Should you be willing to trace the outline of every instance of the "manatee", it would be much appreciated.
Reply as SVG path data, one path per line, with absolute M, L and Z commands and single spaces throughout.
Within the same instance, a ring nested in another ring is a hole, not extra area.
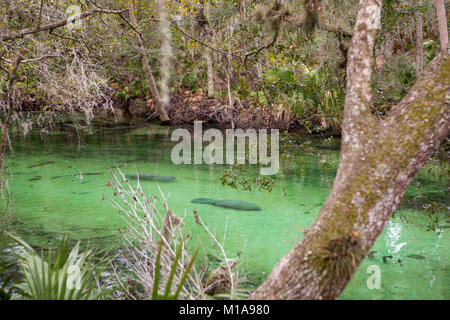
M 74 176 L 79 177 L 80 175 L 80 173 L 76 173 L 78 174 L 72 174 L 56 176 L 51 177 L 51 179 L 56 179 L 64 177 L 72 177 Z M 86 173 L 81 173 L 82 176 L 88 176 L 99 175 L 103 175 L 103 172 L 88 172 Z
M 40 176 L 36 176 L 28 180 L 31 181 L 37 181 L 42 179 L 42 177 Z
M 54 161 L 45 161 L 47 162 L 42 162 L 37 164 L 28 166 L 27 168 L 32 168 L 45 165 L 49 164 L 53 164 L 56 162 Z
M 414 254 L 410 255 L 407 255 L 407 257 L 416 259 L 421 260 L 425 260 L 426 258 L 425 256 Z
M 173 176 L 162 176 L 154 174 L 145 173 L 142 173 L 138 174 L 126 175 L 126 177 L 132 179 L 136 179 L 150 181 L 159 181 L 166 182 L 175 180 L 175 177 Z
M 262 209 L 256 205 L 246 202 L 239 200 L 215 200 L 208 198 L 198 198 L 196 199 L 191 200 L 191 203 L 208 204 L 221 207 L 245 211 L 259 211 Z
M 387 258 L 393 259 L 391 258 L 394 258 L 390 255 L 388 256 L 383 256 L 383 262 L 386 263 L 387 263 Z
M 198 198 L 191 200 L 191 203 L 208 204 L 214 204 L 215 201 L 213 199 L 207 198 Z
M 397 260 L 400 266 L 403 266 L 402 261 L 400 258 Z
M 38 172 L 37 169 L 36 171 L 30 172 L 13 172 L 13 175 L 17 175 L 30 174 L 34 174 Z

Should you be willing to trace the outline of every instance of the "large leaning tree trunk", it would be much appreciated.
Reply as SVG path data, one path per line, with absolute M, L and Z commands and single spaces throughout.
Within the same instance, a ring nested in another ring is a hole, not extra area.
M 370 83 L 372 70 L 371 61 L 381 8 L 381 1 L 364 0 L 358 13 L 354 34 L 348 55 L 347 76 L 347 90 L 344 113 L 341 154 L 337 175 L 331 192 L 312 227 L 306 231 L 304 239 L 285 256 L 281 259 L 267 279 L 252 295 L 251 299 L 334 299 L 339 296 L 389 220 L 413 177 L 450 132 L 450 51 L 443 52 L 429 64 L 408 94 L 386 119 L 380 121 L 372 115 L 370 109 L 371 92 Z
M 151 91 L 153 100 L 155 104 L 155 109 L 159 116 L 160 120 L 164 123 L 166 123 L 170 121 L 164 104 L 161 100 L 157 86 L 150 67 L 150 64 L 146 55 L 144 47 L 144 42 L 141 34 L 136 32 L 136 43 L 138 51 L 144 71 L 146 79 Z M 136 17 L 134 4 L 134 0 L 129 0 L 129 6 L 130 22 L 135 31 L 138 25 Z

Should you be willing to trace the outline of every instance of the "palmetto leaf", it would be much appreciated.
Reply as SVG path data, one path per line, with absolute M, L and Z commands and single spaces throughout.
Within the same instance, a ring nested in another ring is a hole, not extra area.
M 164 290 L 164 294 L 162 295 L 159 294 L 159 285 L 161 265 L 161 261 L 162 241 L 158 244 L 158 249 L 157 256 L 155 266 L 155 272 L 153 288 L 152 296 L 152 300 L 176 300 L 179 296 L 186 280 L 197 256 L 200 247 L 197 248 L 181 278 L 179 283 L 176 288 L 175 293 L 176 294 L 170 295 L 173 280 L 177 270 L 180 266 L 178 264 L 181 254 L 183 242 L 180 243 L 177 249 L 174 260 L 173 260 L 169 277 Z
M 24 251 L 17 255 L 22 271 L 24 278 L 23 282 L 15 286 L 31 299 L 46 300 L 75 300 L 94 299 L 99 297 L 101 292 L 95 293 L 95 276 L 99 271 L 99 266 L 89 262 L 92 255 L 92 250 L 87 250 L 80 253 L 79 246 L 79 241 L 70 251 L 69 244 L 69 237 L 64 237 L 57 248 L 54 262 L 51 251 L 49 251 L 46 260 L 43 252 L 39 255 L 26 242 L 19 238 L 10 234 L 8 235 L 25 248 Z

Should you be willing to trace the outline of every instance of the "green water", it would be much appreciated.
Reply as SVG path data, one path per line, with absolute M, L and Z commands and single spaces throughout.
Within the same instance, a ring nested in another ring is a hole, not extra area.
M 230 258 L 240 252 L 243 270 L 250 284 L 256 285 L 262 282 L 280 258 L 290 250 L 302 237 L 302 230 L 310 227 L 330 191 L 336 170 L 339 140 L 328 146 L 320 140 L 313 142 L 314 151 L 333 165 L 324 168 L 316 157 L 304 155 L 305 173 L 302 177 L 294 173 L 279 174 L 272 192 L 235 190 L 222 186 L 219 180 L 227 166 L 218 165 L 173 165 L 170 159 L 171 148 L 175 143 L 170 141 L 170 128 L 150 125 L 140 128 L 123 126 L 122 128 L 92 127 L 77 134 L 70 126 L 64 126 L 44 134 L 34 129 L 25 136 L 18 131 L 11 136 L 14 153 L 7 156 L 5 164 L 9 173 L 9 185 L 15 217 L 14 228 L 19 235 L 34 245 L 45 246 L 51 244 L 65 232 L 70 232 L 72 238 L 103 246 L 117 245 L 120 241 L 119 228 L 124 228 L 124 223 L 108 201 L 114 198 L 113 189 L 107 186 L 110 168 L 117 163 L 125 173 L 145 172 L 176 177 L 172 182 L 141 181 L 147 195 L 159 195 L 158 185 L 169 199 L 168 203 L 172 211 L 182 217 L 186 211 L 185 231 L 205 236 L 201 228 L 194 223 L 191 212 L 196 209 L 203 220 L 221 239 L 227 226 L 225 248 Z M 403 216 L 426 225 L 428 217 L 420 210 L 412 208 L 394 216 L 374 245 L 374 260 L 366 258 L 342 295 L 342 299 L 450 299 L 449 229 L 440 233 L 426 232 L 424 227 L 405 222 Z M 215 199 L 234 199 L 253 203 L 261 207 L 261 211 L 239 211 L 202 204 L 189 203 L 191 199 L 203 197 Z M 370 274 L 366 272 L 369 265 L 377 265 L 381 270 L 381 289 L 368 289 L 366 283 Z M 429 178 L 422 188 L 440 193 L 441 187 Z M 423 260 L 406 257 L 412 254 L 426 256 Z M 0 250 L 8 245 L 4 238 L 0 243 Z M 382 256 L 394 256 L 384 264 Z M 410 187 L 407 194 L 414 195 L 415 189 Z M 396 261 L 401 258 L 403 266 Z M 100 173 L 92 176 L 86 173 Z M 72 175 L 82 173 L 82 177 Z

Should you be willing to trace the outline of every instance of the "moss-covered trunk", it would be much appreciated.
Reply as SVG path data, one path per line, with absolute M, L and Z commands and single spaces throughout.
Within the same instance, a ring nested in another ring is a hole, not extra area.
M 371 91 L 370 87 L 372 51 L 381 8 L 381 1 L 365 0 L 359 11 L 351 46 L 349 50 L 347 70 L 347 91 L 344 113 L 342 144 L 339 167 L 331 193 L 311 228 L 305 232 L 305 238 L 279 262 L 266 281 L 252 295 L 252 299 L 334 299 L 339 296 L 389 220 L 413 177 L 450 132 L 450 55 L 448 51 L 441 54 L 424 70 L 415 85 L 387 119 L 379 120 L 372 115 L 370 109 Z

